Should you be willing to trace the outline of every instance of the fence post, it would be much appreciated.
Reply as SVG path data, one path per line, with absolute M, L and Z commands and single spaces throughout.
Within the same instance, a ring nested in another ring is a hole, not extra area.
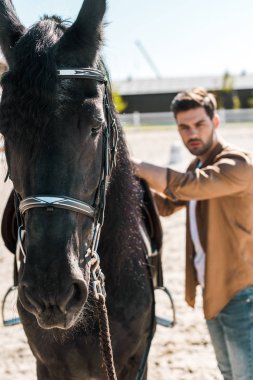
M 141 116 L 140 112 L 136 111 L 134 112 L 133 113 L 133 123 L 134 127 L 140 127 L 141 123 Z
M 171 146 L 170 147 L 169 164 L 176 164 L 182 161 L 182 145 L 178 142 L 173 142 Z

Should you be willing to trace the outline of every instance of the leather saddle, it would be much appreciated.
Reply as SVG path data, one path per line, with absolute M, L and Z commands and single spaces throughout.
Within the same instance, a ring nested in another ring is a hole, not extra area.
M 4 243 L 8 250 L 14 254 L 16 253 L 17 235 L 17 223 L 15 210 L 14 195 L 14 191 L 12 190 L 8 199 L 3 213 L 1 225 L 1 233 Z
M 150 264 L 153 279 L 154 287 L 163 287 L 162 255 L 163 233 L 158 211 L 157 207 L 155 203 L 154 198 L 150 189 L 148 185 L 144 180 L 140 179 L 140 185 L 142 190 L 141 199 L 141 214 L 142 218 L 141 229 L 143 233 L 143 237 L 147 247 L 149 266 Z

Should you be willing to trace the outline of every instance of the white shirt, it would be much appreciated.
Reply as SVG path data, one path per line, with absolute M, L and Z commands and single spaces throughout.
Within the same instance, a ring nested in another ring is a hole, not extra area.
M 201 244 L 198 231 L 196 217 L 196 211 L 197 201 L 193 200 L 189 202 L 189 211 L 190 229 L 191 237 L 195 250 L 194 264 L 197 274 L 197 275 L 198 280 L 200 284 L 204 289 L 205 279 L 205 253 Z
M 205 279 L 205 253 L 201 244 L 198 231 L 196 217 L 196 209 L 197 201 L 193 200 L 189 202 L 189 209 L 190 229 L 191 237 L 195 250 L 194 264 L 197 274 L 197 275 L 198 280 L 200 284 L 204 289 Z

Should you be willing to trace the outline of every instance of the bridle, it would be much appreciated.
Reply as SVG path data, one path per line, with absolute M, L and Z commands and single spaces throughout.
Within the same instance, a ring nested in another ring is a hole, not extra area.
M 86 252 L 85 257 L 80 259 L 80 265 L 85 261 L 90 264 L 92 268 L 93 288 L 96 299 L 101 292 L 105 296 L 104 281 L 104 276 L 100 268 L 100 260 L 97 251 L 102 225 L 103 227 L 106 202 L 106 195 L 109 181 L 113 168 L 116 164 L 116 159 L 118 139 L 118 128 L 110 106 L 107 77 L 101 71 L 89 68 L 80 68 L 76 69 L 63 69 L 57 70 L 57 76 L 62 79 L 83 79 L 94 80 L 104 85 L 103 105 L 106 122 L 102 132 L 102 159 L 101 172 L 98 187 L 96 193 L 95 200 L 93 205 L 67 196 L 57 195 L 31 195 L 22 199 L 14 190 L 15 196 L 15 205 L 18 223 L 18 247 L 23 256 L 23 262 L 26 263 L 26 254 L 23 242 L 25 232 L 24 215 L 28 210 L 36 208 L 45 208 L 50 212 L 57 208 L 75 212 L 87 216 L 93 220 L 93 229 L 91 243 Z

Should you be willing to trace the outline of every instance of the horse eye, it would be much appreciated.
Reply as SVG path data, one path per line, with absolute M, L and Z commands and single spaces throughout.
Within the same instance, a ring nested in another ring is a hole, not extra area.
M 96 136 L 100 131 L 104 125 L 104 124 L 103 122 L 99 122 L 97 125 L 92 127 L 91 130 L 91 134 L 92 136 Z

